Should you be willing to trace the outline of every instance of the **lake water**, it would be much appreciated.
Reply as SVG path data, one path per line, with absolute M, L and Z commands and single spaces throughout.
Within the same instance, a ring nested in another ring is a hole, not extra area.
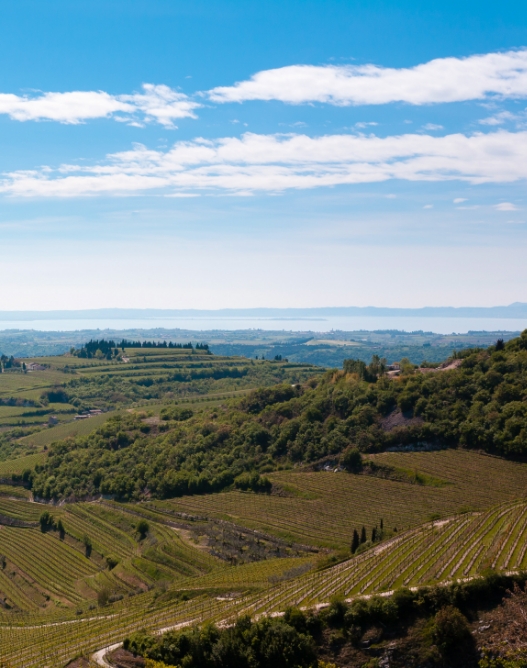
M 527 319 L 468 318 L 398 317 L 361 316 L 357 317 L 330 317 L 289 319 L 285 318 L 199 317 L 131 319 L 57 319 L 13 321 L 0 321 L 0 331 L 11 329 L 50 331 L 105 330 L 152 329 L 156 328 L 193 330 L 197 331 L 218 330 L 240 330 L 257 329 L 269 331 L 311 332 L 328 332 L 332 330 L 352 331 L 363 330 L 371 331 L 376 330 L 429 331 L 441 334 L 464 333 L 471 331 L 521 331 L 527 327 Z

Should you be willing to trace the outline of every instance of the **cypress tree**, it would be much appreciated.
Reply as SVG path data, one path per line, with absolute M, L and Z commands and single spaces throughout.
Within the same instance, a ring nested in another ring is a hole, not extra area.
M 364 526 L 362 526 L 360 538 L 360 543 L 362 544 L 366 542 L 367 538 L 366 534 L 366 530 Z
M 353 534 L 351 545 L 351 553 L 354 554 L 358 548 L 360 544 L 359 534 L 358 533 L 356 529 L 354 529 Z
M 383 520 L 381 517 L 380 522 L 380 528 L 382 532 L 383 529 Z
M 372 544 L 373 543 L 376 541 L 377 535 L 377 527 L 373 527 L 371 537 Z

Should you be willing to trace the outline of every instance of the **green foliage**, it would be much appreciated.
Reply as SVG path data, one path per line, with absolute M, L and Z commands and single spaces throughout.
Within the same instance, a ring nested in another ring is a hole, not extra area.
M 148 523 L 145 519 L 141 519 L 137 524 L 136 529 L 141 539 L 145 538 L 150 529 L 150 527 Z
M 218 628 L 209 624 L 167 632 L 160 637 L 143 631 L 135 633 L 124 640 L 124 649 L 151 660 L 189 668 L 282 668 L 326 666 L 316 655 L 325 654 L 332 643 L 357 645 L 371 629 L 387 638 L 394 653 L 394 665 L 476 665 L 478 658 L 473 637 L 464 612 L 490 609 L 502 601 L 507 587 L 515 582 L 524 581 L 525 575 L 514 578 L 490 574 L 487 578 L 475 582 L 457 583 L 447 587 L 431 587 L 413 591 L 406 589 L 397 590 L 391 597 L 380 596 L 358 599 L 350 603 L 335 597 L 329 605 L 317 612 L 307 612 L 295 607 L 287 608 L 282 618 L 266 618 L 253 621 L 247 616 L 240 616 L 233 626 Z M 480 668 L 522 668 L 522 662 L 485 657 L 480 662 Z M 412 655 L 397 656 L 398 648 L 393 639 L 402 635 L 413 637 L 413 647 L 402 645 L 401 650 L 410 649 Z M 412 658 L 420 655 L 422 661 L 414 662 Z M 409 661 L 400 663 L 397 658 Z
M 164 420 L 183 421 L 190 419 L 194 414 L 192 410 L 188 408 L 183 408 L 176 406 L 171 407 L 163 408 L 160 413 L 160 417 Z
M 53 516 L 48 511 L 44 511 L 41 515 L 39 519 L 40 528 L 43 533 L 53 529 L 55 526 L 55 522 Z
M 359 535 L 356 529 L 354 529 L 351 544 L 351 553 L 355 555 L 355 553 L 359 547 L 360 543 L 360 540 Z
M 67 392 L 63 387 L 57 387 L 47 390 L 42 393 L 40 398 L 42 403 L 68 403 L 69 399 Z
M 271 491 L 272 484 L 268 478 L 260 476 L 257 472 L 245 473 L 237 477 L 234 482 L 235 487 L 241 490 L 268 493 Z
M 247 617 L 240 617 L 232 628 L 219 629 L 211 624 L 179 632 L 168 632 L 159 638 L 145 633 L 136 633 L 124 641 L 124 648 L 142 656 L 171 665 L 181 665 L 187 668 L 231 668 L 235 666 L 257 668 L 315 668 L 316 662 L 315 643 L 310 635 L 302 633 L 282 619 L 263 619 L 254 623 Z
M 370 364 L 366 366 L 365 362 L 359 359 L 345 359 L 343 363 L 343 368 L 346 374 L 355 374 L 360 379 L 370 383 L 376 382 L 379 377 L 383 375 L 386 369 L 386 360 L 381 358 L 377 355 L 373 355 Z
M 109 604 L 110 600 L 110 592 L 108 588 L 104 587 L 98 591 L 97 596 L 97 601 L 99 606 L 101 607 L 105 607 Z
M 355 472 L 359 472 L 362 468 L 362 456 L 358 448 L 349 448 L 344 451 L 340 458 L 340 462 L 343 467 L 350 471 Z
M 90 559 L 92 553 L 93 545 L 91 538 L 88 535 L 84 535 L 83 540 L 83 541 L 85 548 L 85 556 Z
M 435 643 L 442 654 L 446 656 L 450 655 L 454 652 L 458 652 L 461 646 L 471 642 L 471 633 L 467 618 L 457 609 L 452 604 L 441 609 L 435 616 L 434 620 L 433 635 Z
M 238 403 L 217 413 L 198 413 L 190 417 L 178 408 L 167 408 L 167 422 L 162 433 L 151 429 L 137 414 L 116 415 L 92 434 L 52 445 L 44 466 L 37 468 L 32 483 L 35 495 L 47 499 L 103 494 L 126 500 L 143 498 L 145 494 L 160 498 L 209 493 L 235 486 L 252 490 L 250 480 L 281 465 L 311 462 L 342 453 L 342 461 L 358 469 L 360 453 L 422 444 L 476 448 L 503 455 L 524 455 L 527 451 L 527 329 L 521 336 L 506 343 L 503 350 L 465 350 L 457 356 L 462 365 L 457 369 L 424 374 L 413 371 L 392 380 L 382 375 L 383 361 L 374 359 L 369 367 L 370 381 L 360 380 L 355 361 L 346 364 L 343 372 L 331 371 L 302 385 L 286 383 L 256 390 Z M 394 427 L 385 426 L 383 420 L 397 405 L 405 416 L 420 418 Z M 414 481 L 430 485 L 433 481 L 420 477 Z M 217 373 L 217 368 L 205 372 Z
M 109 570 L 112 570 L 119 564 L 119 560 L 116 556 L 112 555 L 107 555 L 106 558 L 106 562 Z
M 518 657 L 514 658 L 498 657 L 489 657 L 488 655 L 484 654 L 483 658 L 479 662 L 479 668 L 527 668 L 527 658 Z

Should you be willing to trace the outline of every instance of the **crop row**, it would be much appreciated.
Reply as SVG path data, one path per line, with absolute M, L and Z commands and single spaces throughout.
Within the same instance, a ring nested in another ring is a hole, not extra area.
M 9 648 L 5 658 L 10 659 L 15 667 L 53 665 L 52 660 L 64 660 L 78 652 L 90 651 L 115 641 L 136 628 L 157 629 L 183 622 L 205 620 L 229 620 L 243 612 L 255 615 L 277 612 L 290 605 L 310 606 L 325 602 L 335 594 L 347 597 L 384 591 L 397 586 L 414 586 L 476 575 L 493 563 L 499 569 L 517 570 L 525 566 L 525 550 L 519 547 L 518 536 L 524 536 L 527 505 L 516 503 L 494 508 L 487 512 L 463 515 L 446 522 L 435 522 L 404 533 L 360 555 L 324 571 L 308 573 L 291 580 L 284 579 L 261 593 L 250 594 L 236 598 L 221 596 L 222 600 L 201 598 L 182 603 L 153 604 L 151 594 L 135 597 L 126 605 L 115 609 L 110 616 L 79 620 L 53 627 L 49 625 L 39 625 L 28 634 L 29 629 L 0 626 L 0 644 L 11 648 L 16 636 L 21 659 Z M 233 592 L 268 578 L 273 566 L 266 562 L 232 569 L 232 578 L 225 572 L 189 579 L 185 584 L 198 590 L 213 587 L 232 588 Z M 308 560 L 295 560 L 298 567 Z

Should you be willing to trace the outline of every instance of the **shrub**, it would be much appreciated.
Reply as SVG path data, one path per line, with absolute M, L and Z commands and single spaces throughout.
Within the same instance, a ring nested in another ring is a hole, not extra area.
M 141 539 L 144 539 L 148 533 L 150 528 L 148 523 L 145 519 L 141 519 L 138 523 L 136 527 L 136 529 Z
M 360 452 L 357 448 L 353 447 L 345 450 L 340 459 L 340 463 L 349 471 L 356 472 L 360 471 L 362 468 L 362 456 Z
M 83 542 L 85 546 L 85 557 L 90 558 L 92 551 L 92 542 L 90 537 L 86 535 L 84 535 L 83 540 Z
M 44 533 L 54 528 L 55 524 L 53 516 L 48 511 L 44 511 L 41 515 L 39 521 L 41 531 Z
M 455 607 L 450 605 L 444 607 L 435 615 L 433 635 L 434 641 L 442 654 L 448 655 L 466 645 L 472 638 L 470 628 L 466 617 Z
M 236 478 L 234 483 L 236 488 L 241 490 L 267 493 L 271 491 L 272 484 L 268 478 L 260 476 L 256 471 L 252 473 L 246 473 L 242 474 Z
M 98 592 L 97 597 L 97 601 L 99 606 L 101 607 L 105 607 L 109 604 L 110 598 L 110 594 L 109 590 L 105 587 L 104 587 Z
M 113 570 L 119 563 L 119 559 L 113 555 L 108 555 L 106 558 L 106 562 L 109 570 Z

